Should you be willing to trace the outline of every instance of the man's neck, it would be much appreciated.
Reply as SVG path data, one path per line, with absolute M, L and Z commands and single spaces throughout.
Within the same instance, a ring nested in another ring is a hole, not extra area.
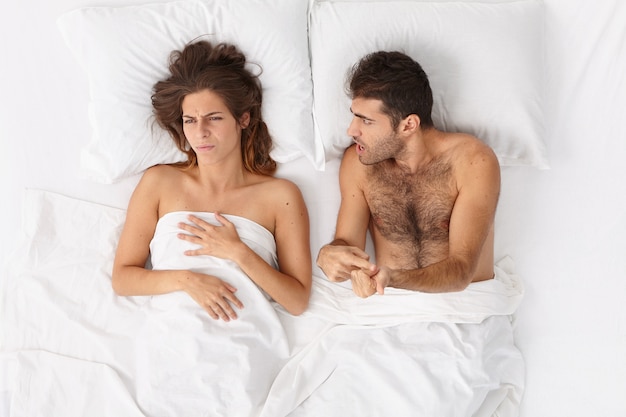
M 415 174 L 430 164 L 437 155 L 436 147 L 434 145 L 440 136 L 439 131 L 434 128 L 420 129 L 416 134 L 407 139 L 406 146 L 402 154 L 393 159 L 389 169 L 395 167 L 400 171 L 406 174 Z

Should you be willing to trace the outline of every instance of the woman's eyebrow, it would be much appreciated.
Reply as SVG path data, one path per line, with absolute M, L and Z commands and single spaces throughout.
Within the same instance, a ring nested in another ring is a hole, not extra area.
M 215 115 L 217 114 L 221 114 L 224 112 L 220 111 L 213 111 L 200 116 L 202 118 L 210 117 Z M 183 114 L 182 117 L 187 118 L 195 118 L 195 116 L 194 116 Z

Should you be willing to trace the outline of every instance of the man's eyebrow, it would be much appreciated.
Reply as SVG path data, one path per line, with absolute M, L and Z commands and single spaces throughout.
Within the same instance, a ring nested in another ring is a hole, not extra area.
M 372 121 L 373 123 L 374 119 L 369 118 L 364 115 L 363 115 L 359 113 L 354 113 L 351 107 L 350 110 L 350 111 L 354 116 L 359 118 L 363 120 Z

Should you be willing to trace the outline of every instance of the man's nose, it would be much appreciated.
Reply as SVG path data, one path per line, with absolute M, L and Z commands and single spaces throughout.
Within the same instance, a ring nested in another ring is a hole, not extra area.
M 357 128 L 356 127 L 355 118 L 353 118 L 350 123 L 347 130 L 347 134 L 352 137 L 356 137 L 359 136 L 359 132 Z

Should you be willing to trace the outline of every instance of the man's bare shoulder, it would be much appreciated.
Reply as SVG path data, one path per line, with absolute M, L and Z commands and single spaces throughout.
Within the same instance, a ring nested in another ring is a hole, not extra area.
M 342 165 L 346 165 L 346 164 L 350 165 L 360 163 L 358 159 L 358 155 L 356 151 L 356 144 L 352 144 L 345 150 L 343 156 L 342 161 Z
M 485 169 L 499 169 L 499 165 L 497 157 L 491 147 L 477 137 L 470 134 L 460 133 L 445 133 L 445 140 L 448 144 L 448 150 L 456 167 L 459 168 L 478 169 L 482 167 Z
M 346 171 L 352 176 L 365 171 L 366 166 L 360 162 L 358 154 L 356 150 L 356 143 L 347 148 L 344 152 L 341 163 L 341 170 Z
M 499 194 L 500 182 L 500 167 L 498 159 L 494 151 L 486 144 L 478 138 L 472 135 L 455 133 L 450 135 L 451 142 L 453 145 L 450 150 L 451 159 L 453 166 L 454 177 L 458 188 L 470 187 L 471 189 L 492 190 L 495 194 Z
M 366 173 L 369 167 L 361 162 L 358 154 L 356 151 L 356 145 L 353 144 L 344 151 L 343 157 L 341 163 L 339 175 L 341 184 L 343 189 L 349 189 L 355 191 L 360 189 L 362 192 L 367 183 L 366 178 Z

